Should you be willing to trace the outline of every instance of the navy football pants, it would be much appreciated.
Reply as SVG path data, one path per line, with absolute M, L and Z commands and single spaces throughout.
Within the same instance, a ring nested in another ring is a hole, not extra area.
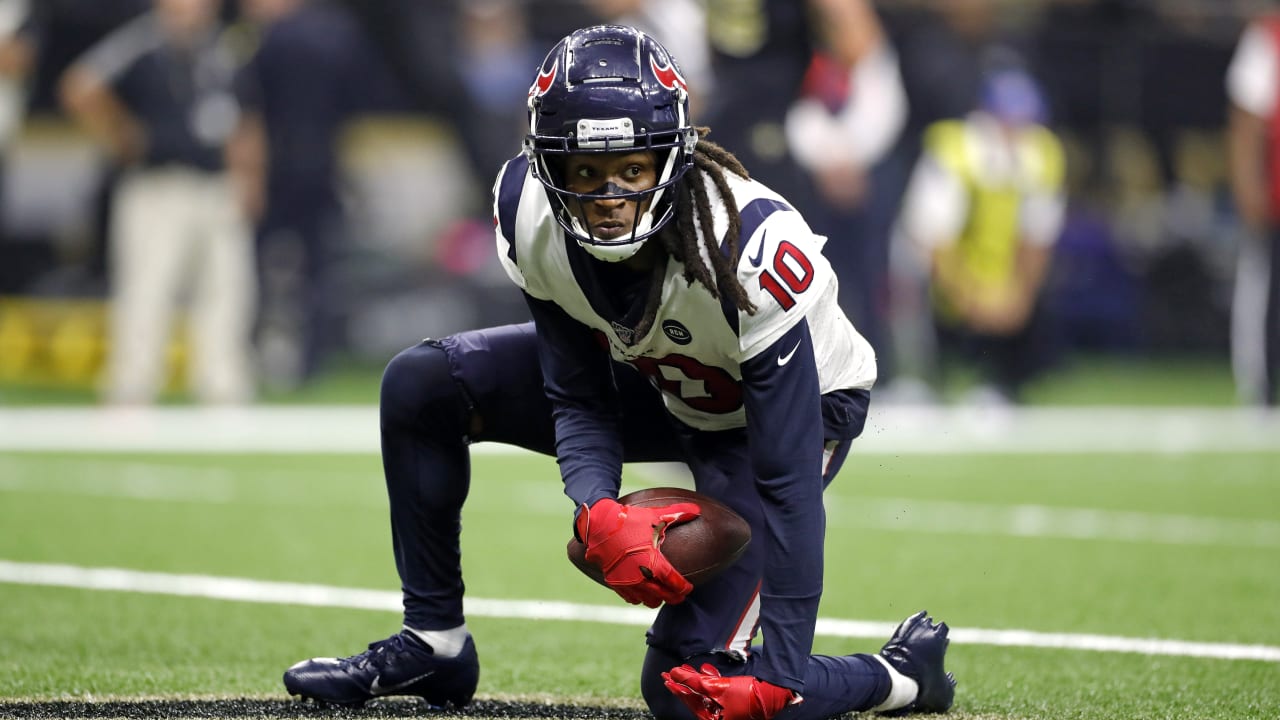
M 501 442 L 554 456 L 554 432 L 550 405 L 544 395 L 532 323 L 465 332 L 405 349 L 390 362 L 383 376 L 380 406 L 382 454 L 389 499 L 395 559 L 405 599 L 405 624 L 421 630 L 445 629 L 461 625 L 463 589 L 459 544 L 461 510 L 470 488 L 469 442 Z M 724 674 L 747 674 L 761 655 L 758 649 L 744 659 L 727 651 L 744 648 L 755 628 L 754 608 L 763 558 L 763 543 L 752 543 L 734 568 L 695 590 L 683 604 L 664 606 L 648 634 L 649 649 L 641 681 L 643 694 L 658 719 L 693 717 L 662 685 L 659 673 L 688 660 L 716 664 Z M 626 462 L 695 460 L 690 464 L 698 490 L 723 501 L 747 519 L 756 535 L 765 531 L 742 430 L 708 433 L 677 429 L 663 407 L 660 396 L 639 374 L 619 365 L 616 375 L 622 402 L 622 426 Z M 887 695 L 890 681 L 882 667 L 868 656 L 811 657 L 803 704 L 789 708 L 782 717 L 800 720 L 823 718 L 873 706 Z M 866 414 L 866 393 L 852 406 L 857 416 L 853 432 L 846 426 L 828 466 L 827 481 L 835 475 Z M 568 534 L 573 510 L 566 498 L 565 525 Z M 548 477 L 547 492 L 560 491 L 559 483 Z M 847 424 L 849 404 L 842 414 Z

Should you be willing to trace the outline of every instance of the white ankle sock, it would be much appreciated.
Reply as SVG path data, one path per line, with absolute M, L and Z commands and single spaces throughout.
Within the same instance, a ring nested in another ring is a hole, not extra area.
M 914 680 L 899 672 L 882 657 L 877 654 L 872 656 L 886 668 L 891 680 L 891 687 L 888 697 L 879 705 L 870 709 L 870 712 L 882 712 L 902 708 L 914 701 L 919 693 L 918 683 Z
M 413 634 L 431 647 L 436 655 L 443 657 L 454 657 L 460 653 L 469 635 L 469 632 L 465 624 L 446 630 L 424 631 L 404 626 L 405 630 Z

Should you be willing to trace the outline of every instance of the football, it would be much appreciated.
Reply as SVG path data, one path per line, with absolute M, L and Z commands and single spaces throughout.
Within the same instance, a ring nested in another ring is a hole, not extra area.
M 690 490 L 672 487 L 640 489 L 617 499 L 620 504 L 648 507 L 657 507 L 683 502 L 692 502 L 699 506 L 701 515 L 693 520 L 668 527 L 660 550 L 677 571 L 681 573 L 695 588 L 730 566 L 742 555 L 751 540 L 751 531 L 747 522 L 732 509 L 709 496 Z M 585 559 L 586 545 L 572 537 L 567 546 L 567 553 L 570 560 L 580 571 L 601 585 L 605 585 L 602 571 Z

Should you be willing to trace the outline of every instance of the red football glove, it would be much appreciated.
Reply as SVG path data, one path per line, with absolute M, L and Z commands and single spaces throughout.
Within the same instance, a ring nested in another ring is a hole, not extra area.
M 789 704 L 802 701 L 793 691 L 750 676 L 722 677 L 714 666 L 705 663 L 700 672 L 686 664 L 661 674 L 666 687 L 689 707 L 699 720 L 769 720 Z
M 692 589 L 692 585 L 672 567 L 660 550 L 667 526 L 693 520 L 700 515 L 699 506 L 690 502 L 652 508 L 619 504 L 615 499 L 605 498 L 582 510 L 576 521 L 577 535 L 586 546 L 585 559 L 601 568 L 606 583 L 627 602 L 655 608 L 664 603 L 680 603 Z

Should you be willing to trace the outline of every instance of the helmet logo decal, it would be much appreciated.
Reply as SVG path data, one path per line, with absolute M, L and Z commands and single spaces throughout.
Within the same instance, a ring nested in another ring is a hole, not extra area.
M 685 80 L 675 68 L 673 63 L 668 62 L 666 65 L 659 65 L 657 58 L 651 54 L 650 59 L 651 68 L 656 78 L 661 85 L 669 90 L 674 90 L 678 87 L 687 91 L 687 85 Z
M 558 57 L 549 71 L 544 73 L 540 69 L 534 84 L 530 87 L 529 94 L 530 97 L 538 97 L 545 94 L 550 88 L 555 79 L 558 69 Z

